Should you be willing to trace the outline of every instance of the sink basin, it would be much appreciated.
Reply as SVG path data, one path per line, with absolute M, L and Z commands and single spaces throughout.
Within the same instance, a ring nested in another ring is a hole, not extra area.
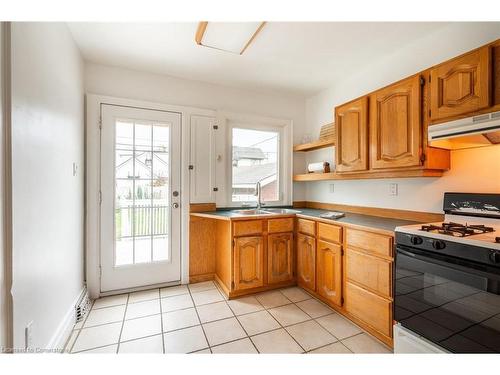
M 302 211 L 292 209 L 282 208 L 267 208 L 269 209 L 265 209 L 265 211 L 275 214 L 294 214 L 299 213 Z
M 233 212 L 240 215 L 249 215 L 247 216 L 256 215 L 268 215 L 272 214 L 272 212 L 256 209 L 245 209 L 243 210 L 234 210 Z

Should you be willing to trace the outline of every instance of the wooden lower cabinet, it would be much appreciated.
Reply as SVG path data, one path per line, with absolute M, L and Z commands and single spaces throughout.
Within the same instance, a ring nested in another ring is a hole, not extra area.
M 294 276 L 293 245 L 293 233 L 282 233 L 278 234 L 268 234 L 268 283 L 272 284 L 292 280 Z
M 374 256 L 352 249 L 348 248 L 346 252 L 346 261 L 347 277 L 348 281 L 352 281 L 384 297 L 390 298 L 392 291 L 392 262 L 385 259 L 378 258 Z
M 375 330 L 388 338 L 392 337 L 392 301 L 377 295 L 348 281 L 347 280 L 345 290 L 345 308 L 346 312 L 359 319 L 364 322 Z
M 260 287 L 264 285 L 264 241 L 262 236 L 254 236 L 250 237 L 239 237 L 234 239 L 234 290 L 242 290 L 252 288 Z
M 392 344 L 392 320 L 393 314 L 392 310 L 393 298 L 392 286 L 393 264 L 393 237 L 386 235 L 356 229 L 346 228 L 346 238 L 344 278 L 345 282 L 344 293 L 344 309 L 348 315 L 366 325 L 366 329 L 388 344 Z
M 342 306 L 342 253 L 341 246 L 339 245 L 319 240 L 317 246 L 316 273 L 316 289 L 317 293 L 332 303 L 338 306 Z
M 297 281 L 300 286 L 315 292 L 316 287 L 316 238 L 299 233 L 297 236 L 296 248 L 297 246 Z

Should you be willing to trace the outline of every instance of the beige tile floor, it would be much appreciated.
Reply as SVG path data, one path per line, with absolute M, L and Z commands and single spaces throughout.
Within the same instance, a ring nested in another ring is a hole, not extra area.
M 76 324 L 66 347 L 66 352 L 77 353 L 390 353 L 389 349 L 355 325 L 298 287 L 286 288 L 227 301 L 214 282 L 209 282 L 150 290 L 102 298 L 95 301 L 85 320 Z

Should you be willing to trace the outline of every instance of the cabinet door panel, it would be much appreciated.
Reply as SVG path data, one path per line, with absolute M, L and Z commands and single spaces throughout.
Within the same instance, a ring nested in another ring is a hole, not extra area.
M 317 286 L 317 292 L 322 296 L 338 306 L 341 306 L 341 295 L 342 265 L 341 246 L 323 241 L 318 241 L 317 254 Z
M 264 264 L 263 253 L 264 255 L 263 244 L 263 237 L 259 236 L 253 237 L 240 237 L 234 239 L 234 289 L 238 290 L 259 287 L 263 285 Z
M 345 172 L 363 171 L 368 169 L 368 153 L 367 149 L 368 143 L 368 127 L 367 123 L 368 111 L 368 98 L 364 97 L 356 101 L 337 107 L 335 111 L 336 115 L 336 171 L 340 173 Z
M 431 101 L 431 121 L 462 115 L 488 107 L 490 105 L 491 89 L 491 55 L 489 47 L 484 47 L 480 49 L 467 54 L 463 56 L 442 64 L 431 70 L 430 76 L 431 80 L 431 89 L 430 93 Z
M 372 169 L 394 168 L 416 166 L 421 165 L 420 156 L 422 139 L 421 116 L 421 91 L 420 76 L 416 76 L 381 90 L 371 95 L 370 110 L 370 164 Z
M 269 284 L 287 281 L 293 279 L 293 233 L 285 233 L 283 234 L 272 234 L 268 236 L 268 282 Z
M 316 261 L 316 253 L 315 238 L 298 233 L 297 238 L 297 270 L 298 284 L 310 290 L 314 291 L 316 287 L 315 277 L 316 271 L 315 267 Z
M 216 186 L 215 181 L 215 175 L 216 171 L 215 166 L 216 161 L 215 138 L 213 127 L 215 123 L 215 118 L 211 117 L 196 115 L 190 117 L 190 130 L 191 134 L 190 151 L 190 162 L 194 169 L 190 171 L 190 203 L 208 203 L 217 201 L 213 188 Z

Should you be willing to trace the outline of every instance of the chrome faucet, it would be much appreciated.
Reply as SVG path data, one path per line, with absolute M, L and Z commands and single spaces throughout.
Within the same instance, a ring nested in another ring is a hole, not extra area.
M 258 181 L 256 184 L 256 189 L 255 187 L 256 193 L 255 191 L 255 196 L 257 196 L 257 209 L 260 210 L 262 205 L 261 198 L 261 181 Z

